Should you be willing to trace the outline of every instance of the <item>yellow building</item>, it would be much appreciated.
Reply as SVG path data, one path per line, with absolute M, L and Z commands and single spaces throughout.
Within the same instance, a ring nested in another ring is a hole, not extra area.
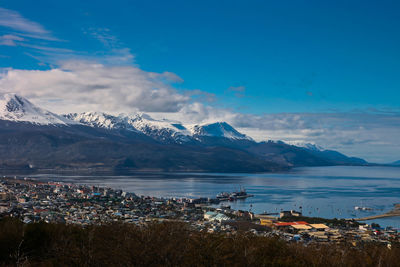
M 269 219 L 260 219 L 260 224 L 266 226 L 272 226 L 273 224 L 273 220 Z

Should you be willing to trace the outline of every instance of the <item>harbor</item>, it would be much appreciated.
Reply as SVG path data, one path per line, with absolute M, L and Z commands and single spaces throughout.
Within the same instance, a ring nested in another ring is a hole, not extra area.
M 303 216 L 302 211 L 290 210 L 283 210 L 276 214 L 257 214 L 253 212 L 244 210 L 235 210 L 225 203 L 216 208 L 209 205 L 207 198 L 162 198 L 151 196 L 140 196 L 135 193 L 106 187 L 85 186 L 71 183 L 65 183 L 50 181 L 45 182 L 28 179 L 2 178 L 0 182 L 0 219 L 17 218 L 25 224 L 32 224 L 41 222 L 50 223 L 79 225 L 85 227 L 91 225 L 107 225 L 118 222 L 144 227 L 158 222 L 185 223 L 195 231 L 204 231 L 210 233 L 225 233 L 231 235 L 240 232 L 248 232 L 254 235 L 268 237 L 277 237 L 288 242 L 313 243 L 327 242 L 334 243 L 354 243 L 377 242 L 387 245 L 398 242 L 400 237 L 398 230 L 390 227 L 383 228 L 378 225 L 361 223 L 354 220 L 336 219 L 328 219 Z M 234 193 L 243 192 L 239 195 L 246 196 L 244 189 Z
M 393 209 L 393 204 L 400 202 L 399 195 L 400 181 L 397 168 L 363 167 L 319 167 L 317 168 L 299 168 L 287 173 L 239 174 L 192 173 L 156 174 L 141 174 L 125 176 L 75 176 L 59 175 L 55 176 L 50 174 L 33 175 L 32 179 L 52 180 L 119 189 L 134 192 L 140 195 L 150 195 L 158 197 L 177 198 L 201 198 L 205 201 L 215 199 L 215 204 L 209 204 L 217 208 L 221 204 L 229 204 L 233 210 L 250 210 L 255 213 L 278 213 L 282 210 L 301 210 L 305 216 L 328 218 L 361 218 L 384 213 Z M 239 186 L 244 187 L 248 195 L 254 195 L 248 198 L 231 201 L 225 200 L 217 202 L 216 196 L 222 192 L 232 193 L 240 190 Z M 386 217 L 373 220 L 369 223 L 377 223 L 384 227 L 389 226 L 400 228 L 400 217 Z M 371 208 L 374 210 L 355 209 L 355 206 Z

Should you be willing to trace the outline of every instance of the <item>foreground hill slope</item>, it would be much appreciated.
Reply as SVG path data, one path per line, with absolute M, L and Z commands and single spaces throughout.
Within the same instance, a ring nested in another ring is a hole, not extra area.
M 195 230 L 187 224 L 175 222 L 154 223 L 144 227 L 126 223 L 120 224 L 99 225 L 91 227 L 82 227 L 70 224 L 37 223 L 25 224 L 14 218 L 0 219 L 0 265 L 5 266 L 19 266 L 22 262 L 28 266 L 261 266 L 336 267 L 347 266 L 352 267 L 375 266 L 399 266 L 400 258 L 400 246 L 398 242 L 392 241 L 390 250 L 386 244 L 374 242 L 358 243 L 354 246 L 347 243 L 311 243 L 307 245 L 294 242 L 286 242 L 275 237 L 269 237 L 240 232 L 234 235 L 229 235 Z

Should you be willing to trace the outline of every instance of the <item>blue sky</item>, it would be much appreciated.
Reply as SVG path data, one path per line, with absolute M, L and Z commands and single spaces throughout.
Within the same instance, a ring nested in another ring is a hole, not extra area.
M 140 99 L 150 99 L 141 93 L 144 85 L 140 82 L 128 98 L 135 99 L 126 104 L 135 111 L 154 112 L 181 119 L 180 114 L 208 111 L 207 119 L 225 119 L 262 139 L 270 137 L 298 141 L 315 141 L 304 130 L 286 126 L 291 130 L 301 130 L 302 134 L 288 135 L 284 131 L 277 134 L 252 125 L 246 125 L 232 114 L 259 119 L 274 114 L 288 113 L 292 117 L 301 116 L 310 131 L 315 113 L 320 115 L 319 122 L 331 121 L 320 126 L 325 130 L 335 127 L 346 129 L 357 124 L 359 132 L 374 120 L 374 132 L 369 132 L 363 140 L 355 140 L 358 135 L 353 131 L 334 144 L 319 140 L 323 145 L 359 156 L 369 157 L 368 145 L 373 143 L 389 156 L 372 156 L 370 160 L 383 161 L 400 159 L 398 151 L 400 144 L 394 143 L 400 110 L 400 15 L 400 2 L 396 1 L 117 1 L 36 1 L 2 0 L 0 4 L 0 66 L 4 73 L 2 90 L 17 91 L 45 103 L 38 88 L 20 89 L 22 81 L 28 74 L 31 79 L 34 71 L 43 71 L 50 83 L 57 80 L 53 70 L 86 75 L 75 66 L 96 62 L 108 70 L 119 71 L 118 67 L 126 67 L 138 74 L 137 80 L 153 80 L 153 73 L 162 74 L 152 86 L 165 88 L 160 95 L 163 99 L 172 96 L 166 104 L 160 100 L 142 107 Z M 391 144 L 381 145 L 389 139 L 381 134 L 390 126 Z M 11 78 L 10 68 L 22 76 L 17 83 Z M 343 116 L 337 114 L 347 114 L 351 121 L 344 121 Z M 65 101 L 71 104 L 74 99 L 66 97 Z M 107 85 L 116 92 L 115 88 L 107 81 Z M 66 64 L 73 59 L 76 64 Z M 96 70 L 91 64 L 89 69 Z

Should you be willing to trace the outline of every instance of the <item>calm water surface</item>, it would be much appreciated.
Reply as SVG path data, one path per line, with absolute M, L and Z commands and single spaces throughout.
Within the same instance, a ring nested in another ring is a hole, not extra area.
M 298 210 L 302 207 L 303 214 L 307 216 L 318 216 L 328 218 L 345 218 L 362 217 L 381 213 L 391 210 L 394 203 L 400 203 L 400 168 L 392 167 L 336 167 L 317 167 L 297 168 L 289 172 L 281 173 L 251 174 L 207 173 L 185 173 L 167 174 L 163 173 L 151 174 L 141 174 L 126 176 L 63 176 L 48 174 L 44 174 L 33 176 L 39 179 L 79 183 L 89 185 L 108 186 L 113 188 L 136 193 L 138 195 L 145 195 L 165 197 L 214 197 L 218 193 L 224 191 L 233 191 L 241 186 L 255 196 L 244 200 L 230 203 L 233 209 L 251 210 L 257 213 L 264 212 L 278 212 L 282 209 L 286 210 L 293 209 Z M 400 216 L 372 221 L 385 226 L 400 228 Z M 354 206 L 363 206 L 373 208 L 373 211 L 355 211 Z

